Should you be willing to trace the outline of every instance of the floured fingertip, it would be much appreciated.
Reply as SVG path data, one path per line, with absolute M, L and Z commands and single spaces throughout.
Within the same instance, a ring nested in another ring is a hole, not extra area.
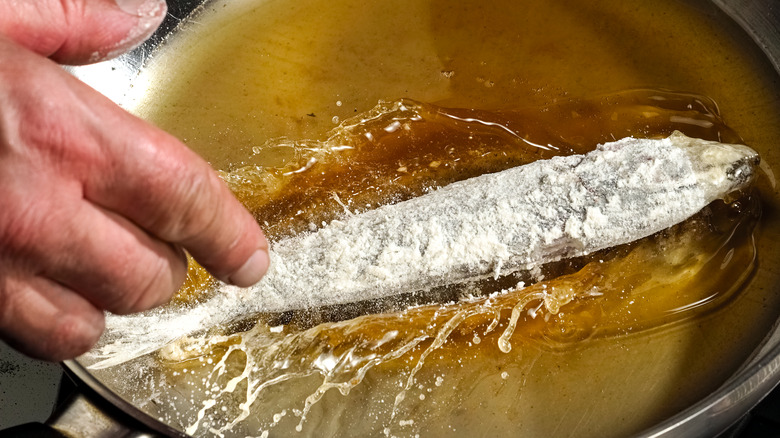
M 131 28 L 126 36 L 113 46 L 102 49 L 91 54 L 89 61 L 90 63 L 99 62 L 114 58 L 135 48 L 148 39 L 161 24 L 167 12 L 167 5 L 165 1 L 161 0 L 115 0 L 118 7 L 125 13 L 136 17 L 137 21 L 135 25 Z
M 260 281 L 267 271 L 269 266 L 269 256 L 267 250 L 263 249 L 258 249 L 250 257 L 239 269 L 228 277 L 226 282 L 241 287 L 248 287 L 253 285 Z

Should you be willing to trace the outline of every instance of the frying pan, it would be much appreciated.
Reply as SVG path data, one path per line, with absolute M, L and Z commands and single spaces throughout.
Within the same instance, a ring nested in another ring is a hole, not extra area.
M 717 435 L 740 419 L 780 382 L 780 325 L 776 325 L 746 363 L 717 390 L 687 409 L 638 435 L 642 437 L 703 437 Z M 63 363 L 67 373 L 80 386 L 81 392 L 58 410 L 49 421 L 48 425 L 29 425 L 15 431 L 21 436 L 31 432 L 40 432 L 50 426 L 72 436 L 174 436 L 187 436 L 182 432 L 170 427 L 128 402 L 74 359 Z M 169 0 L 169 14 L 161 28 L 143 46 L 120 58 L 93 66 L 71 68 L 72 73 L 111 98 L 118 99 L 127 92 L 131 80 L 157 46 L 189 15 L 203 2 L 198 0 Z M 715 4 L 735 21 L 765 54 L 768 61 L 780 76 L 780 4 L 773 0 L 714 0 Z

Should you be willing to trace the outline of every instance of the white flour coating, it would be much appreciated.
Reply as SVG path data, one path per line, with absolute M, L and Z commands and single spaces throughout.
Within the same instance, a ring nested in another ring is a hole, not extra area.
M 554 158 L 458 182 L 420 197 L 335 221 L 320 230 L 278 242 L 271 252 L 271 266 L 264 280 L 248 290 L 225 285 L 221 294 L 189 310 L 158 310 L 136 315 L 107 317 L 107 330 L 98 348 L 89 353 L 96 368 L 114 365 L 159 348 L 184 335 L 259 312 L 275 312 L 379 298 L 528 269 L 640 239 L 687 219 L 711 202 L 749 183 L 759 156 L 750 148 L 691 139 L 677 132 L 665 140 L 644 140 L 629 138 L 603 145 L 589 154 Z

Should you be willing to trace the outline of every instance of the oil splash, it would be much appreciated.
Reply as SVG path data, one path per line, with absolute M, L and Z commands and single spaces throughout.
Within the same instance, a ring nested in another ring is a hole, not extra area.
M 716 203 L 689 221 L 627 247 L 589 257 L 580 271 L 527 286 L 451 303 L 412 307 L 399 312 L 367 315 L 344 321 L 321 323 L 309 328 L 293 322 L 277 327 L 261 322 L 247 332 L 206 339 L 187 339 L 166 348 L 159 358 L 170 372 L 180 374 L 177 393 L 182 393 L 181 381 L 188 381 L 192 392 L 209 394 L 186 430 L 189 434 L 232 434 L 243 421 L 260 426 L 260 431 L 273 429 L 286 414 L 268 415 L 268 407 L 289 402 L 287 388 L 302 385 L 311 391 L 299 405 L 286 408 L 298 419 L 293 429 L 301 431 L 312 408 L 332 388 L 347 396 L 372 372 L 372 378 L 396 381 L 391 411 L 377 421 L 386 429 L 401 415 L 416 410 L 425 399 L 408 399 L 407 394 L 417 384 L 416 375 L 431 360 L 440 368 L 454 369 L 469 350 L 476 356 L 495 354 L 496 347 L 518 364 L 523 361 L 523 351 L 564 350 L 593 337 L 616 337 L 677 322 L 717 309 L 732 297 L 752 271 L 756 258 L 750 234 L 758 214 L 758 202 L 748 193 L 732 204 Z M 307 377 L 322 380 L 312 389 Z
M 447 370 L 436 375 L 434 386 L 439 387 L 445 375 L 454 382 L 472 373 L 482 377 L 495 374 L 509 382 L 510 373 L 481 367 L 498 354 L 518 368 L 512 375 L 530 371 L 539 352 L 569 351 L 587 340 L 622 336 L 672 325 L 716 310 L 733 297 L 755 267 L 752 232 L 761 211 L 755 193 L 741 193 L 728 203 L 716 202 L 686 222 L 642 241 L 582 258 L 547 266 L 543 270 L 402 299 L 264 316 L 208 337 L 183 340 L 164 349 L 155 360 L 163 366 L 161 379 L 170 390 L 152 397 L 152 403 L 173 406 L 176 417 L 163 419 L 195 435 L 268 435 L 273 431 L 314 435 L 322 428 L 348 434 L 337 421 L 347 408 L 356 410 L 363 423 L 349 435 L 414 435 L 426 431 L 425 421 L 442 410 L 422 392 L 414 399 L 408 393 L 422 388 L 422 371 Z M 400 201 L 454 181 L 558 155 L 588 152 L 598 143 L 628 135 L 662 137 L 675 130 L 704 139 L 739 142 L 739 138 L 721 122 L 715 103 L 704 97 L 665 91 L 638 90 L 587 100 L 573 100 L 545 108 L 497 112 L 444 108 L 407 100 L 380 104 L 370 112 L 343 122 L 326 140 L 298 142 L 278 140 L 258 148 L 252 159 L 223 176 L 237 195 L 262 223 L 271 239 L 317 228 L 323 222 L 386 203 Z M 185 287 L 177 298 L 186 302 L 204 294 L 204 287 Z M 208 277 L 191 268 L 191 281 L 207 285 Z M 343 396 L 321 404 L 333 388 Z M 311 417 L 317 407 L 330 413 Z
M 550 106 L 503 111 L 445 108 L 406 99 L 380 103 L 370 111 L 344 121 L 323 140 L 295 141 L 276 139 L 254 149 L 253 156 L 223 176 L 237 196 L 264 226 L 266 233 L 273 238 L 294 234 L 320 225 L 344 214 L 345 208 L 358 212 L 418 196 L 431 189 L 490 172 L 495 172 L 559 155 L 582 154 L 595 149 L 596 145 L 628 136 L 655 138 L 666 137 L 677 129 L 689 136 L 710 140 L 738 143 L 742 140 L 721 121 L 716 103 L 706 97 L 660 90 L 634 90 L 590 99 L 573 99 Z
M 588 153 L 598 144 L 629 136 L 661 139 L 675 131 L 706 140 L 741 143 L 742 139 L 722 121 L 717 104 L 706 96 L 665 90 L 638 89 L 584 99 L 571 99 L 541 108 L 533 107 L 499 111 L 441 107 L 408 99 L 379 103 L 372 110 L 343 121 L 322 140 L 290 141 L 282 137 L 252 148 L 251 156 L 228 172 L 220 173 L 235 195 L 254 215 L 271 241 L 306 231 L 314 231 L 323 224 L 350 214 L 409 199 L 450 183 L 556 156 Z M 191 259 L 187 280 L 173 300 L 184 303 L 205 296 L 214 289 L 213 279 Z

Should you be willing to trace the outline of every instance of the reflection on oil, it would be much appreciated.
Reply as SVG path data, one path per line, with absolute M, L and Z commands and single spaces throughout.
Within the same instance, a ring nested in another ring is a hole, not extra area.
M 716 202 L 682 224 L 633 244 L 547 266 L 537 271 L 395 299 L 268 315 L 208 337 L 183 340 L 164 349 L 157 358 L 167 391 L 149 396 L 152 403 L 168 407 L 166 420 L 195 435 L 282 436 L 298 431 L 309 437 L 331 433 L 341 436 L 440 435 L 452 429 L 464 415 L 459 406 L 470 402 L 488 380 L 505 406 L 551 371 L 540 364 L 559 354 L 569 358 L 585 345 L 609 338 L 616 345 L 636 333 L 668 330 L 714 311 L 732 298 L 754 269 L 755 255 L 752 233 L 761 209 L 755 192 L 738 193 L 728 202 Z M 252 163 L 222 174 L 237 195 L 264 224 L 271 239 L 307 230 L 338 217 L 415 196 L 431 188 L 487 172 L 496 171 L 556 155 L 587 152 L 598 143 L 629 135 L 655 137 L 677 130 L 701 138 L 738 143 L 738 137 L 721 122 L 715 103 L 701 96 L 653 90 L 638 90 L 586 100 L 572 100 L 550 107 L 493 112 L 447 108 L 406 100 L 382 103 L 371 111 L 341 123 L 325 141 L 289 141 L 282 138 L 257 148 Z M 200 297 L 213 281 L 200 267 L 192 266 L 188 283 L 176 299 L 186 302 Z M 460 433 L 477 432 L 479 422 L 460 425 Z M 489 407 L 465 416 L 489 415 Z

